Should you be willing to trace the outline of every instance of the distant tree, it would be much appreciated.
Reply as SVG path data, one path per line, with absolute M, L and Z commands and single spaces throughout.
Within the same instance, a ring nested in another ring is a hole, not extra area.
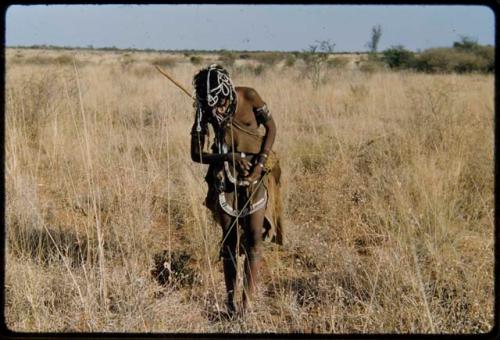
M 372 54 L 375 54 L 377 51 L 379 42 L 381 38 L 382 34 L 382 28 L 380 24 L 378 25 L 372 27 L 372 28 L 370 41 L 366 44 Z
M 460 36 L 460 40 L 453 43 L 453 48 L 469 51 L 477 50 L 480 45 L 478 44 L 477 39 L 471 37 L 465 36 Z
M 316 53 L 317 50 L 319 46 L 316 44 L 313 44 L 309 45 L 309 52 L 312 53 Z
M 309 45 L 309 50 L 302 53 L 302 57 L 308 69 L 306 71 L 306 77 L 310 79 L 312 83 L 314 88 L 318 88 L 320 84 L 323 77 L 324 70 L 329 56 L 334 51 L 335 43 L 333 43 L 329 40 L 324 40 L 320 41 L 316 40 L 314 44 Z
M 319 51 L 325 53 L 333 53 L 334 49 L 334 48 L 336 44 L 331 42 L 330 40 L 324 40 L 320 41 L 316 41 L 319 45 Z

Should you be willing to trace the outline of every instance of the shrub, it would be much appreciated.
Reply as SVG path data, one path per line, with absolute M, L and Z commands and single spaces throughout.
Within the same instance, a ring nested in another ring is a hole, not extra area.
M 485 46 L 479 45 L 476 40 L 466 36 L 462 36 L 460 40 L 453 43 L 453 48 L 439 48 L 429 49 L 425 51 L 417 58 L 415 67 L 420 71 L 431 72 L 455 72 L 459 73 L 472 72 L 493 72 L 494 68 L 494 47 L 489 45 Z
M 323 78 L 326 64 L 330 54 L 333 53 L 335 43 L 333 43 L 328 40 L 321 41 L 317 41 L 313 44 L 309 46 L 309 50 L 302 53 L 301 56 L 306 66 L 306 72 L 303 74 L 312 81 L 313 88 L 318 88 L 321 83 L 323 82 Z
M 454 71 L 458 73 L 474 72 L 476 71 L 485 72 L 488 66 L 486 60 L 477 55 L 469 53 L 456 53 L 455 56 Z
M 395 69 L 400 69 L 413 67 L 415 62 L 415 55 L 412 51 L 406 50 L 403 46 L 399 45 L 390 48 L 384 51 L 383 54 L 382 59 L 390 68 Z
M 491 71 L 494 66 L 492 60 L 489 60 L 476 53 L 465 51 L 461 49 L 445 48 L 433 48 L 423 52 L 417 57 L 415 67 L 417 70 L 431 73 L 441 73 L 456 72 L 460 73 L 469 72 L 486 72 Z
M 256 66 L 253 70 L 255 75 L 258 76 L 262 74 L 265 70 L 266 69 L 264 65 L 260 64 Z
M 286 57 L 285 61 L 285 65 L 286 67 L 290 67 L 294 66 L 294 65 L 296 61 L 296 57 L 292 54 L 288 54 Z
M 453 48 L 466 51 L 474 51 L 482 47 L 478 44 L 477 40 L 470 37 L 465 36 L 461 36 L 460 41 L 454 42 L 453 44 Z
M 485 72 L 493 72 L 494 70 L 495 59 L 494 52 L 494 47 L 489 45 L 485 46 L 480 46 L 476 51 L 476 55 L 477 55 L 485 60 Z
M 392 69 L 399 69 L 412 68 L 418 71 L 432 73 L 447 73 L 454 72 L 458 73 L 475 72 L 494 72 L 494 47 L 489 45 L 485 46 L 480 45 L 473 39 L 466 37 L 462 37 L 460 41 L 454 43 L 452 48 L 434 48 L 428 49 L 418 54 L 413 53 L 400 45 L 391 47 L 383 52 L 382 60 Z
M 191 56 L 190 58 L 190 62 L 194 65 L 199 65 L 201 64 L 203 59 L 201 57 L 197 56 Z
M 311 82 L 314 88 L 318 88 L 322 81 L 324 74 L 327 58 L 328 60 L 328 54 L 324 53 L 308 52 L 303 55 L 303 56 L 307 71 L 305 75 Z

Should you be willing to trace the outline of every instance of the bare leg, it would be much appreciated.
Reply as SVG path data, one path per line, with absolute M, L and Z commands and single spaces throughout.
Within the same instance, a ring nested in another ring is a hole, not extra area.
M 219 222 L 223 231 L 223 239 L 221 251 L 221 255 L 223 262 L 224 276 L 227 294 L 227 305 L 228 311 L 231 315 L 235 312 L 234 297 L 237 275 L 237 256 L 236 252 L 237 236 L 237 226 L 233 224 L 234 218 L 221 211 L 219 213 Z
M 265 213 L 265 209 L 260 209 L 247 217 L 245 228 L 246 246 L 244 286 L 243 299 L 243 308 L 246 309 L 251 303 L 258 280 L 261 253 L 262 233 L 264 219 Z

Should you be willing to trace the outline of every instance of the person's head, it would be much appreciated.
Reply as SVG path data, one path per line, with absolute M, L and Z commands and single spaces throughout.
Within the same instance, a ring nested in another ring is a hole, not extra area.
M 193 83 L 198 103 L 206 110 L 212 111 L 220 115 L 224 115 L 229 107 L 235 100 L 235 96 L 234 87 L 227 71 L 221 65 L 213 64 L 200 70 L 193 78 Z

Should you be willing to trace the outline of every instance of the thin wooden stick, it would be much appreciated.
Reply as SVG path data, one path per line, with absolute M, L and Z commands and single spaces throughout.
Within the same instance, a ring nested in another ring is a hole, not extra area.
M 178 87 L 182 90 L 190 97 L 194 100 L 195 98 L 181 85 L 176 81 L 169 75 L 157 65 L 155 65 L 156 69 L 163 75 L 172 82 Z

